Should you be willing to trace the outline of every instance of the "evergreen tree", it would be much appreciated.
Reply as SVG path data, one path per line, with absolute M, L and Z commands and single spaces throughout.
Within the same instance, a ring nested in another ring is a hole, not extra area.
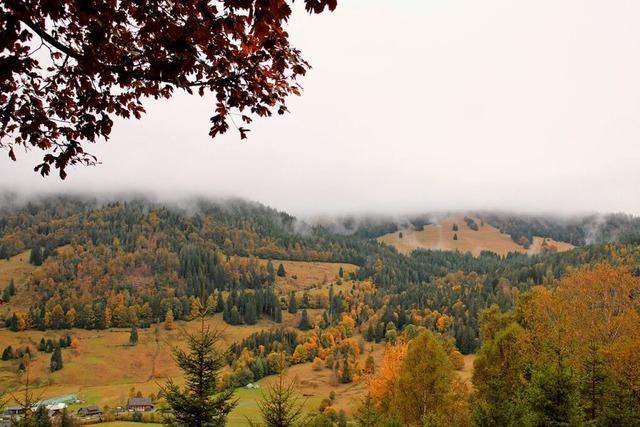
M 223 295 L 221 290 L 219 290 L 217 294 L 216 301 L 215 311 L 216 313 L 220 313 L 224 311 L 225 307 Z
M 354 417 L 361 427 L 378 427 L 380 424 L 381 416 L 377 410 L 374 402 L 370 394 L 368 393 L 361 403 Z
M 284 267 L 282 263 L 280 263 L 280 264 L 277 271 L 277 275 L 280 277 L 284 277 L 286 276 L 286 272 Z
M 250 298 L 248 303 L 246 307 L 246 309 L 244 317 L 244 322 L 249 325 L 252 325 L 257 323 L 257 310 L 256 305 L 252 298 Z
M 138 335 L 137 328 L 134 326 L 133 326 L 130 333 L 129 341 L 130 345 L 136 345 L 138 342 Z
M 310 296 L 308 292 L 306 290 L 303 294 L 302 303 L 302 308 L 310 308 L 311 305 L 310 300 Z
M 341 372 L 340 380 L 343 384 L 352 382 L 353 380 L 353 367 L 352 367 L 350 362 L 346 359 L 345 358 L 343 365 L 342 374 Z
M 10 302 L 11 298 L 11 293 L 9 287 L 8 287 L 4 289 L 2 295 L 2 300 L 5 302 Z
M 274 321 L 277 323 L 282 323 L 282 310 L 279 305 L 275 307 Z
M 581 423 L 581 411 L 579 405 L 579 390 L 577 380 L 569 368 L 559 366 L 550 368 L 546 367 L 533 373 L 527 399 L 530 410 L 532 425 L 547 426 L 577 425 Z
M 369 322 L 365 335 L 365 340 L 369 342 L 371 342 L 375 340 L 376 339 L 376 335 L 375 330 L 373 324 L 373 322 Z
M 229 323 L 232 325 L 239 325 L 241 322 L 240 315 L 237 307 L 235 305 L 231 308 L 229 316 Z
M 32 265 L 37 266 L 38 266 L 42 265 L 43 261 L 42 254 L 42 249 L 39 245 L 35 245 L 31 250 L 29 261 Z
M 458 238 L 457 233 L 454 233 L 453 240 L 458 240 Z
M 30 425 L 40 427 L 52 427 L 53 425 L 48 415 L 48 411 L 44 405 L 40 405 L 36 410 L 30 420 Z
M 320 327 L 323 329 L 325 329 L 329 327 L 330 325 L 330 321 L 329 316 L 327 311 L 325 310 L 323 313 L 322 321 Z
M 59 422 L 59 427 L 74 427 L 74 423 L 72 418 L 69 414 L 67 409 L 65 406 L 62 411 Z
M 50 371 L 53 372 L 60 370 L 63 368 L 63 361 L 60 347 L 55 347 L 52 354 L 50 365 Z
M 289 313 L 293 314 L 297 313 L 297 303 L 295 293 L 292 291 L 290 294 L 289 298 L 288 311 Z
M 173 351 L 175 361 L 185 376 L 185 385 L 183 390 L 170 379 L 161 389 L 167 403 L 168 408 L 163 412 L 165 425 L 171 427 L 216 427 L 224 425 L 228 414 L 237 405 L 237 400 L 233 399 L 233 389 L 229 388 L 218 392 L 220 370 L 225 366 L 225 355 L 217 349 L 217 345 L 220 340 L 220 333 L 206 328 L 202 319 L 201 331 L 197 334 L 186 333 L 187 351 L 176 348 Z
M 340 266 L 338 274 L 340 278 L 343 278 L 344 275 L 344 271 L 342 266 Z
M 301 319 L 298 325 L 299 329 L 304 331 L 308 330 L 312 328 L 312 326 L 309 320 L 307 311 L 308 310 L 304 309 L 301 315 Z
M 277 381 L 267 388 L 266 392 L 263 396 L 263 400 L 258 405 L 265 427 L 290 427 L 295 426 L 302 417 L 303 403 L 295 388 L 295 384 L 291 382 L 286 383 L 283 372 L 281 372 L 278 377 Z
M 14 312 L 8 325 L 7 326 L 14 332 L 20 331 L 19 330 L 19 322 L 17 314 Z
M 272 262 L 270 258 L 267 263 L 266 268 L 267 272 L 270 278 L 270 280 L 272 283 L 275 279 L 275 270 Z
M 6 361 L 9 360 L 13 359 L 14 355 L 13 354 L 13 350 L 11 345 L 9 345 L 9 346 L 5 348 L 2 354 L 2 360 Z

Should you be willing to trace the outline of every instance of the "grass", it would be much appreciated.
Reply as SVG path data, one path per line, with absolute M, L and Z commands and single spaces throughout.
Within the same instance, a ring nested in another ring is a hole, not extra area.
M 30 299 L 23 290 L 25 282 L 31 274 L 37 268 L 29 263 L 30 250 L 28 250 L 12 257 L 9 259 L 0 259 L 0 292 L 9 284 L 11 279 L 13 279 L 17 289 L 17 293 L 8 304 L 0 305 L 0 313 L 4 318 L 9 313 L 16 309 L 21 309 L 28 308 Z
M 475 231 L 469 228 L 464 219 L 464 215 L 450 215 L 437 223 L 428 225 L 421 231 L 407 229 L 381 236 L 377 240 L 396 247 L 399 252 L 407 254 L 416 249 L 421 248 L 443 250 L 457 250 L 463 252 L 470 252 L 477 256 L 484 250 L 488 250 L 504 256 L 510 252 L 519 252 L 532 254 L 539 253 L 544 239 L 535 236 L 531 247 L 527 250 L 513 242 L 510 235 L 501 233 L 498 229 L 488 224 L 483 225 L 477 217 L 471 216 L 479 226 L 479 230 Z M 546 239 L 548 244 L 556 246 L 559 251 L 571 250 L 574 246 L 568 243 L 560 242 L 550 239 Z M 458 226 L 458 231 L 453 231 L 454 224 Z M 458 240 L 453 240 L 454 234 L 457 234 Z M 404 235 L 400 239 L 400 232 Z
M 356 265 L 345 263 L 315 262 L 311 261 L 288 261 L 272 260 L 273 267 L 277 270 L 281 262 L 286 272 L 286 277 L 276 277 L 276 289 L 282 293 L 286 294 L 292 291 L 296 292 L 319 287 L 338 280 L 338 273 L 341 266 L 344 272 L 344 277 L 358 269 Z M 259 264 L 267 266 L 268 260 L 263 259 L 258 259 Z
M 124 405 L 132 388 L 146 395 L 158 392 L 158 385 L 170 377 L 180 378 L 180 373 L 172 359 L 171 347 L 183 345 L 183 330 L 192 331 L 199 327 L 199 322 L 177 322 L 177 328 L 172 331 L 166 331 L 161 326 L 158 330 L 158 340 L 156 343 L 155 327 L 147 329 L 138 329 L 139 341 L 135 347 L 128 344 L 130 329 L 115 329 L 100 331 L 90 331 L 79 329 L 68 331 L 50 331 L 44 332 L 31 330 L 17 333 L 4 329 L 0 331 L 0 342 L 15 347 L 30 346 L 34 355 L 30 373 L 32 383 L 36 385 L 37 392 L 45 398 L 64 394 L 77 393 L 86 403 L 113 406 Z M 67 334 L 77 337 L 79 341 L 78 349 L 63 349 L 64 369 L 54 373 L 49 372 L 50 354 L 35 351 L 41 337 L 57 339 Z M 274 322 L 262 320 L 255 325 L 244 325 L 229 327 L 218 314 L 206 320 L 208 325 L 223 331 L 223 341 L 221 345 L 225 347 L 255 332 L 273 327 Z M 21 387 L 16 374 L 19 361 L 0 361 L 0 392 Z

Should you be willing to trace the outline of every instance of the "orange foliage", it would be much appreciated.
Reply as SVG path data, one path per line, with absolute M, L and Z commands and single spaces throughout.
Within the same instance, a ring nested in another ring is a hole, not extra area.
M 395 385 L 398 380 L 403 361 L 406 355 L 408 347 L 408 343 L 402 340 L 398 340 L 397 344 L 388 346 L 385 351 L 382 364 L 378 370 L 377 374 L 369 380 L 369 392 L 373 400 L 377 406 L 386 407 L 392 399 L 392 394 L 395 389 Z

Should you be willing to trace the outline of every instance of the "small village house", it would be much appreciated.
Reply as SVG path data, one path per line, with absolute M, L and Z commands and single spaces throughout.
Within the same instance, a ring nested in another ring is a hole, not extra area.
M 103 416 L 103 413 L 98 406 L 94 405 L 90 406 L 84 407 L 82 407 L 77 411 L 77 415 L 81 417 L 99 417 Z
M 140 412 L 149 411 L 154 410 L 154 406 L 150 398 L 142 397 L 133 397 L 128 399 L 127 408 L 130 411 Z

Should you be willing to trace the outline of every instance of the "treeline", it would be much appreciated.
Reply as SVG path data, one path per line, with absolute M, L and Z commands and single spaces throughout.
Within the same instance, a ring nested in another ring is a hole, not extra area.
M 378 341 L 384 338 L 389 321 L 400 331 L 407 324 L 426 327 L 431 330 L 448 333 L 455 338 L 456 346 L 465 354 L 474 352 L 480 344 L 479 314 L 482 310 L 495 304 L 503 310 L 512 309 L 519 295 L 538 285 L 551 286 L 573 268 L 598 262 L 605 261 L 618 265 L 640 266 L 640 252 L 637 247 L 618 244 L 604 244 L 583 247 L 567 252 L 531 256 L 526 254 L 512 253 L 503 257 L 485 251 L 479 257 L 453 252 L 418 250 L 407 256 L 400 255 L 390 248 L 377 257 L 369 259 L 357 272 L 357 277 L 363 280 L 370 277 L 378 287 L 375 293 L 365 294 L 360 302 L 364 307 L 355 318 L 358 325 L 372 323 L 366 326 L 366 336 Z
M 533 236 L 550 238 L 559 241 L 567 242 L 577 246 L 596 243 L 603 243 L 617 241 L 626 241 L 640 237 L 640 218 L 624 214 L 592 215 L 568 218 L 508 214 L 484 212 L 477 215 L 484 221 L 498 228 L 501 232 L 509 234 L 514 242 L 524 245 L 533 243 Z

